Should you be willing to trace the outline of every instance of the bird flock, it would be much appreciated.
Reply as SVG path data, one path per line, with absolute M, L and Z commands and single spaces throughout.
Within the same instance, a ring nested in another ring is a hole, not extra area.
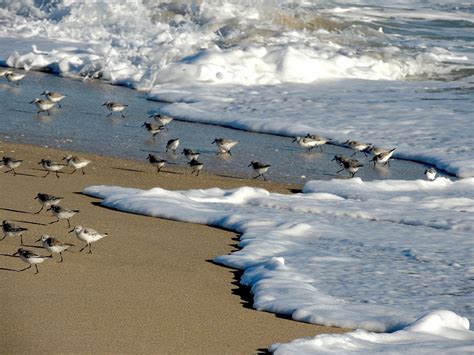
M 350 157 L 337 155 L 332 159 L 340 168 L 336 173 L 347 171 L 351 179 L 364 165 L 362 161 L 354 158 L 355 154 L 362 154 L 366 157 L 372 156 L 369 161 L 376 165 L 390 166 L 390 160 L 397 148 L 385 149 L 371 144 L 352 140 L 348 140 L 342 144 L 354 151 Z M 59 263 L 63 261 L 63 253 L 75 245 L 63 242 L 44 233 L 37 240 L 51 255 L 43 256 L 30 250 L 21 247 L 13 254 L 29 265 L 24 270 L 29 269 L 34 265 L 38 274 L 38 265 L 54 255 L 59 254 Z M 67 227 L 71 228 L 70 219 L 80 212 L 79 210 L 66 208 L 59 204 L 64 198 L 45 193 L 38 193 L 35 198 L 41 205 L 41 209 L 34 214 L 39 214 L 45 209 L 50 212 L 56 219 L 49 224 L 57 223 L 64 219 L 67 223 Z M 59 162 L 55 162 L 49 159 L 42 159 L 38 163 L 46 173 L 43 178 L 48 177 L 52 173 L 59 179 L 59 172 L 66 167 L 73 168 L 69 174 L 74 174 L 77 170 L 81 170 L 82 174 L 86 174 L 84 169 L 92 162 L 77 155 L 67 155 Z M 50 110 L 57 106 L 61 109 L 61 101 L 68 96 L 59 92 L 43 91 L 40 98 L 33 99 L 30 103 L 36 106 L 38 115 L 42 113 L 50 114 Z M 77 225 L 68 232 L 74 232 L 77 238 L 85 244 L 78 252 L 88 248 L 88 253 L 92 253 L 91 244 L 107 236 L 107 233 L 100 233 L 91 228 Z M 168 130 L 168 125 L 173 121 L 172 117 L 159 113 L 155 113 L 149 116 L 155 122 L 144 122 L 142 126 L 148 131 L 154 141 L 161 132 Z M 309 133 L 303 137 L 295 137 L 292 142 L 297 144 L 310 152 L 317 147 L 322 153 L 324 144 L 331 143 L 330 139 Z M 190 148 L 184 148 L 181 152 L 186 158 L 191 169 L 191 174 L 198 176 L 205 165 L 199 159 L 200 153 Z M 21 246 L 23 246 L 23 235 L 29 229 L 5 220 L 2 223 L 3 238 L 19 237 Z M 217 145 L 217 155 L 232 155 L 231 151 L 240 141 L 227 138 L 217 138 L 209 143 Z M 3 156 L 0 162 L 0 168 L 7 167 L 6 173 L 16 174 L 23 161 L 9 156 Z M 108 117 L 116 113 L 125 118 L 124 112 L 128 105 L 111 101 L 107 101 L 102 104 L 109 112 Z M 9 69 L 0 69 L 0 78 L 4 77 L 11 83 L 18 85 L 25 75 Z M 257 174 L 254 179 L 261 177 L 266 181 L 266 174 L 271 165 L 256 161 L 251 161 L 249 165 Z M 156 170 L 156 175 L 160 172 L 168 161 L 150 153 L 146 159 Z M 165 153 L 177 155 L 180 144 L 180 138 L 174 138 L 167 141 Z M 425 172 L 426 178 L 430 181 L 436 180 L 437 172 L 434 168 L 428 168 Z

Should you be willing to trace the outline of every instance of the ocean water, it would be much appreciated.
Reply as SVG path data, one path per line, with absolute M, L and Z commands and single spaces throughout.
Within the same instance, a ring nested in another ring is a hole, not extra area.
M 105 198 L 104 204 L 127 211 L 136 197 L 149 197 L 150 204 L 135 205 L 138 213 L 178 219 L 179 202 L 200 208 L 192 218 L 193 222 L 226 226 L 242 233 L 241 251 L 215 259 L 246 271 L 241 282 L 252 285 L 256 308 L 291 315 L 295 320 L 351 326 L 362 329 L 346 335 L 325 336 L 274 345 L 271 350 L 282 353 L 340 352 L 349 347 L 359 353 L 466 353 L 474 351 L 474 337 L 469 325 L 472 320 L 472 235 L 474 156 L 474 3 L 470 1 L 355 1 L 150 1 L 82 2 L 21 0 L 0 3 L 0 60 L 3 65 L 19 69 L 47 71 L 62 77 L 93 79 L 138 90 L 145 98 L 156 101 L 157 110 L 183 120 L 291 137 L 311 133 L 329 137 L 336 146 L 351 138 L 388 148 L 397 147 L 395 157 L 430 164 L 462 179 L 455 181 L 443 178 L 434 182 L 389 180 L 368 182 L 363 179 L 320 181 L 307 182 L 303 195 L 275 196 L 259 190 L 221 191 L 134 191 L 112 187 L 94 187 L 85 191 Z

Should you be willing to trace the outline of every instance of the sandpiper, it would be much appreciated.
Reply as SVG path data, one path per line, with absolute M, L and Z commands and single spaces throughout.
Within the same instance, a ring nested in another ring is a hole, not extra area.
M 337 161 L 335 162 L 341 166 L 343 166 L 345 162 L 359 162 L 355 159 L 353 159 L 348 157 L 337 155 L 336 154 L 332 160 L 333 161 Z
M 176 154 L 176 151 L 180 143 L 180 140 L 178 139 L 172 139 L 168 141 L 166 147 L 166 151 L 167 153 L 170 149 L 173 153 L 174 154 Z
M 152 134 L 152 138 L 155 139 L 155 136 L 159 133 L 164 129 L 164 126 L 161 125 L 159 126 L 155 124 L 146 122 L 141 126 L 144 127 Z
M 212 144 L 216 144 L 218 148 L 218 153 L 216 154 L 230 154 L 231 156 L 231 151 L 230 151 L 235 145 L 239 143 L 239 142 L 240 141 L 223 138 L 216 138 L 212 143 Z
M 45 178 L 50 174 L 48 173 L 53 172 L 55 173 L 57 178 L 60 178 L 58 172 L 58 171 L 62 169 L 67 165 L 52 162 L 51 160 L 47 159 L 43 159 L 37 164 L 42 166 L 47 171 L 46 175 L 43 176 L 43 178 Z
M 162 159 L 157 158 L 155 155 L 151 154 L 149 154 L 147 158 L 151 165 L 152 165 L 157 168 L 157 172 L 156 173 L 158 174 L 164 166 L 167 161 Z
M 371 145 L 364 151 L 376 156 L 374 155 L 377 155 L 383 153 L 388 151 L 388 150 L 384 148 Z
M 429 181 L 434 181 L 436 179 L 437 173 L 436 169 L 435 169 L 431 167 L 431 168 L 426 169 L 424 173 L 426 177 Z
M 81 157 L 74 155 L 68 155 L 63 158 L 63 160 L 65 160 L 68 165 L 74 169 L 71 173 L 71 174 L 75 174 L 76 170 L 82 169 L 82 174 L 85 175 L 85 173 L 84 169 L 87 165 L 91 163 L 91 161 Z
M 330 141 L 330 139 L 322 137 L 318 135 L 313 135 L 308 133 L 304 138 L 311 139 L 315 141 L 316 141 L 316 146 L 319 146 L 320 148 L 321 153 L 322 151 L 322 146 Z
M 37 98 L 30 102 L 30 104 L 34 103 L 38 109 L 37 114 L 39 114 L 42 112 L 47 112 L 48 115 L 50 115 L 49 109 L 50 110 L 57 104 L 47 99 L 41 99 Z
M 374 166 L 378 163 L 382 164 L 383 162 L 383 166 L 387 165 L 388 164 L 390 166 L 389 160 L 392 156 L 396 148 L 393 148 L 388 151 L 381 153 L 377 155 L 372 159 L 374 163 Z
M 149 118 L 153 118 L 156 122 L 163 126 L 165 126 L 169 124 L 169 123 L 173 121 L 173 118 L 169 116 L 158 113 L 152 114 L 154 115 L 149 116 Z
M 119 112 L 124 119 L 125 117 L 123 111 L 128 105 L 123 104 L 115 102 L 109 101 L 107 101 L 103 103 L 102 106 L 106 106 L 111 112 L 106 116 L 108 117 L 114 113 L 115 112 Z
M 264 173 L 266 173 L 270 167 L 272 165 L 269 165 L 254 161 L 253 161 L 247 166 L 252 166 L 252 168 L 259 174 L 253 178 L 255 179 L 259 177 L 262 176 L 263 179 L 266 180 Z
M 64 243 L 57 239 L 49 236 L 45 234 L 43 234 L 36 242 L 42 241 L 43 247 L 51 253 L 50 258 L 54 252 L 60 254 L 61 259 L 57 262 L 62 262 L 63 260 L 62 252 L 67 250 L 74 245 L 69 243 Z
M 5 171 L 5 173 L 12 171 L 14 175 L 16 175 L 16 171 L 15 169 L 19 167 L 23 161 L 22 160 L 18 160 L 10 157 L 3 156 L 2 159 L 2 166 L 7 166 L 10 170 Z
M 2 77 L 6 76 L 7 73 L 13 73 L 13 71 L 9 68 L 0 68 L 0 77 Z
M 368 149 L 373 146 L 369 143 L 365 143 L 353 140 L 348 140 L 342 144 L 348 145 L 352 150 L 353 148 L 354 152 L 352 155 L 353 156 L 358 152 L 363 152 L 365 156 L 367 156 L 366 151 Z
M 194 160 L 192 159 L 198 160 L 200 153 L 199 152 L 195 152 L 191 149 L 190 149 L 184 148 L 186 149 L 183 149 L 182 153 L 189 161 Z
M 59 205 L 52 205 L 51 207 L 46 210 L 51 210 L 52 214 L 58 219 L 55 221 L 49 223 L 51 224 L 56 223 L 60 221 L 60 219 L 66 219 L 68 223 L 68 227 L 70 227 L 70 223 L 69 219 L 73 217 L 76 213 L 81 212 L 78 210 L 73 210 L 62 207 Z
M 30 265 L 26 268 L 18 271 L 23 271 L 28 269 L 32 267 L 32 265 L 35 265 L 36 269 L 36 274 L 39 273 L 38 267 L 37 264 L 44 262 L 50 256 L 42 256 L 38 254 L 26 249 L 20 248 L 12 255 L 15 256 L 19 256 L 21 260 Z
M 301 146 L 305 148 L 308 148 L 308 152 L 312 150 L 317 144 L 316 140 L 311 139 L 313 138 L 305 137 L 295 137 L 292 142 L 292 143 L 296 142 Z
M 16 84 L 17 85 L 19 85 L 19 82 L 27 75 L 23 74 L 17 73 L 10 71 L 9 71 L 5 73 L 5 76 L 9 82 L 12 82 Z
M 92 253 L 91 247 L 91 243 L 95 242 L 109 235 L 107 233 L 101 234 L 96 231 L 93 229 L 89 228 L 85 228 L 81 226 L 77 225 L 70 232 L 70 233 L 74 231 L 78 239 L 85 242 L 85 246 L 78 252 L 82 252 L 89 245 L 89 249 L 88 254 Z
M 354 177 L 357 172 L 363 165 L 356 160 L 355 159 L 352 159 L 348 160 L 344 160 L 341 165 L 343 168 L 335 173 L 337 174 L 341 172 L 341 171 L 346 170 L 351 174 L 350 176 L 351 178 Z
M 12 237 L 19 236 L 20 238 L 21 245 L 23 245 L 22 234 L 29 229 L 22 227 L 9 222 L 5 220 L 2 223 L 2 229 L 4 236 L 1 240 L 5 239 L 7 237 Z
M 192 174 L 196 173 L 196 176 L 199 176 L 199 174 L 202 169 L 204 164 L 196 159 L 193 159 L 188 163 L 192 169 L 191 175 Z
M 66 95 L 56 92 L 45 91 L 40 95 L 43 95 L 50 101 L 54 103 L 57 103 L 59 107 L 61 107 L 60 102 L 62 100 L 66 97 Z
M 63 197 L 56 197 L 56 196 L 44 193 L 38 193 L 36 197 L 33 199 L 37 199 L 40 204 L 41 204 L 41 209 L 38 211 L 34 214 L 38 214 L 45 208 L 49 209 L 51 206 L 59 204 Z

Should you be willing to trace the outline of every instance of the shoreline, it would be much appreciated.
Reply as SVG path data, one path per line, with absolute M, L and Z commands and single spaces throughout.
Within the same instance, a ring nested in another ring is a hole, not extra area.
M 139 352 L 152 350 L 162 353 L 252 353 L 265 350 L 271 344 L 324 333 L 343 332 L 347 330 L 292 321 L 271 313 L 257 311 L 251 307 L 252 295 L 238 283 L 238 271 L 213 263 L 212 259 L 236 249 L 238 238 L 234 233 L 211 227 L 119 212 L 99 206 L 96 199 L 80 194 L 84 187 L 101 184 L 146 188 L 158 186 L 168 189 L 183 189 L 217 187 L 228 189 L 247 184 L 276 192 L 287 193 L 296 186 L 255 180 L 235 179 L 204 173 L 198 177 L 191 176 L 189 170 L 177 166 L 165 167 L 166 173 L 155 174 L 150 164 L 89 154 L 80 155 L 94 161 L 86 169 L 86 176 L 77 171 L 74 175 L 65 174 L 72 168 L 66 167 L 58 180 L 53 173 L 43 180 L 44 170 L 36 164 L 42 157 L 58 161 L 69 151 L 0 141 L 1 154 L 25 160 L 17 171 L 18 175 L 0 173 L 3 201 L 0 207 L 2 218 L 28 228 L 23 238 L 28 249 L 44 255 L 49 254 L 35 242 L 43 232 L 74 245 L 71 252 L 64 252 L 64 263 L 57 264 L 58 256 L 39 265 L 40 274 L 34 275 L 34 268 L 19 273 L 15 271 L 27 266 L 20 259 L 11 257 L 21 244 L 16 237 L 7 238 L 1 242 L 0 267 L 3 282 L 1 315 L 3 320 L 1 348 L 10 352 Z M 92 246 L 93 254 L 77 253 L 84 244 L 70 234 L 65 221 L 49 225 L 55 219 L 45 210 L 36 216 L 39 205 L 33 198 L 38 191 L 63 196 L 62 206 L 81 210 L 71 221 L 72 226 L 80 224 L 110 235 Z

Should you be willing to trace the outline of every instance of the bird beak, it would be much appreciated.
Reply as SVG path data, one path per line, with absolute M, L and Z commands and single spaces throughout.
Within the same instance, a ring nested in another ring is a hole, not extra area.
M 19 255 L 18 251 L 13 254 L 11 255 L 14 256 L 18 256 Z
M 34 198 L 34 199 L 38 199 L 38 196 L 37 196 L 35 197 Z
M 74 227 L 72 230 L 68 231 L 68 233 L 72 233 L 75 229 Z
M 297 139 L 295 137 L 292 141 L 292 143 L 296 142 Z
M 34 100 L 29 103 L 31 104 L 35 102 L 36 101 Z
M 38 162 L 38 165 L 42 164 L 42 162 Z
M 252 164 L 251 163 L 247 166 L 250 167 Z
M 34 242 L 39 242 L 41 240 L 41 236 L 39 239 Z
M 52 208 L 53 207 L 49 207 L 46 211 L 50 211 Z

